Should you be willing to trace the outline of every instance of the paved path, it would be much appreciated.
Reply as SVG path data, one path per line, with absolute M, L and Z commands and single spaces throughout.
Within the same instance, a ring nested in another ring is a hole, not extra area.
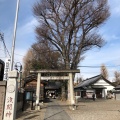
M 33 110 L 32 111 L 30 106 L 23 112 L 17 112 L 17 116 L 16 120 L 71 120 L 70 116 L 65 112 L 66 111 L 62 109 L 67 108 L 68 108 L 68 105 L 59 105 L 58 103 L 59 101 L 55 99 L 50 99 L 52 100 L 47 99 L 44 104 L 44 106 L 40 106 L 43 108 L 39 111 Z
M 52 99 L 48 104 L 45 115 L 44 120 L 71 120 L 70 116 L 62 109 L 62 105 L 61 107 L 57 102 L 57 101 Z

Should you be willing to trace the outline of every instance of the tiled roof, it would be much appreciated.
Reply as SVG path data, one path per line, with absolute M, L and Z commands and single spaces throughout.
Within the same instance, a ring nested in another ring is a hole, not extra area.
M 91 78 L 87 79 L 83 81 L 81 82 L 83 83 L 80 83 L 76 86 L 73 88 L 78 88 L 88 86 L 94 83 L 101 78 L 101 75 L 96 75 L 98 76 L 95 76 Z
M 5 64 L 4 61 L 0 59 L 0 63 L 2 63 L 4 65 Z
M 120 90 L 120 85 L 119 85 L 115 87 L 115 90 L 119 90 L 118 89 Z
M 75 88 L 75 89 L 79 88 L 83 88 L 88 86 L 91 85 L 96 82 L 101 78 L 103 79 L 108 83 L 114 86 L 111 82 L 106 79 L 100 74 L 100 75 L 95 76 L 87 79 L 83 81 L 73 88 Z

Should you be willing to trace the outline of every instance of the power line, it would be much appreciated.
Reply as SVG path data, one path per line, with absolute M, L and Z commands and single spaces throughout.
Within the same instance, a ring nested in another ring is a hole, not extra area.
M 21 56 L 25 56 L 23 55 L 22 55 L 15 53 L 15 55 Z
M 88 71 L 86 72 L 81 70 L 81 73 L 89 73 L 87 74 L 92 73 L 101 73 L 101 71 Z M 114 69 L 113 71 L 111 70 L 109 70 L 108 73 L 113 73 Z
M 3 43 L 4 47 L 5 50 L 4 51 L 6 50 L 9 56 L 10 57 L 11 57 L 8 50 L 4 41 L 4 34 L 0 33 L 0 37 Z
M 1 58 L 7 58 L 5 57 L 0 57 Z
M 15 54 L 20 56 L 24 56 L 25 55 L 21 55 L 16 53 Z M 4 51 L 5 50 L 1 49 L 0 50 Z
M 92 68 L 100 68 L 102 66 L 79 66 L 77 67 L 81 67 Z M 105 66 L 108 67 L 120 67 L 120 65 L 116 65 L 114 66 Z

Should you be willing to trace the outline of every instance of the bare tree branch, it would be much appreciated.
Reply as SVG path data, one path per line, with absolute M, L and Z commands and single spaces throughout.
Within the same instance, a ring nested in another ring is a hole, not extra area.
M 39 23 L 39 26 L 37 26 L 36 31 L 37 37 L 40 42 L 43 39 L 52 43 L 56 49 L 60 52 L 63 58 L 66 69 L 76 69 L 78 64 L 83 57 L 83 54 L 94 47 L 98 47 L 99 48 L 103 46 L 104 45 L 104 41 L 100 34 L 96 33 L 96 29 L 97 29 L 106 21 L 110 14 L 109 11 L 109 7 L 107 3 L 107 0 L 40 0 L 42 1 L 36 3 L 33 8 L 33 11 Z

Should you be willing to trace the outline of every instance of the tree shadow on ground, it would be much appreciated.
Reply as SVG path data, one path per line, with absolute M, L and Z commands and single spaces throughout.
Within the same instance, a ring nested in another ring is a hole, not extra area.
M 62 113 L 60 112 L 64 112 L 64 110 L 61 111 L 56 113 L 44 119 L 45 120 L 46 120 L 56 115 Z
M 50 100 L 52 99 L 47 98 L 46 98 L 42 101 L 45 103 L 53 102 Z
M 30 120 L 28 119 L 33 118 L 38 116 L 40 116 L 36 114 L 39 114 L 40 111 L 30 110 L 26 110 L 28 111 L 22 111 L 24 112 L 20 111 L 22 112 L 18 112 L 16 119 L 21 118 L 24 116 L 26 116 L 25 120 L 27 119 Z M 24 119 L 23 118 L 23 120 L 24 120 Z
M 24 118 L 23 120 L 29 120 L 34 118 L 40 115 L 32 115 L 32 116 Z
M 24 110 L 22 110 L 22 109 L 16 112 L 16 119 L 21 118 L 23 116 L 27 116 L 31 114 L 35 114 L 39 112 L 38 111 L 34 111 L 33 113 L 34 107 L 34 105 L 32 110 L 31 105 L 30 103 L 25 103 L 24 108 Z

